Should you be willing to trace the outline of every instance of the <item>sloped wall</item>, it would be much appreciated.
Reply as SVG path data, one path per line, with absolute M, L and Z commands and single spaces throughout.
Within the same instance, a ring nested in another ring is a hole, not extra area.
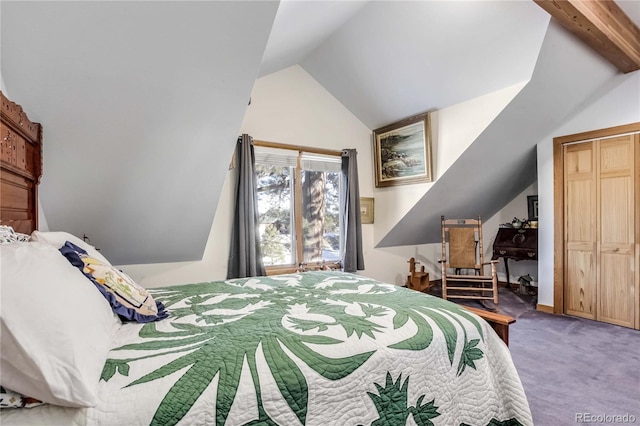
M 375 197 L 375 223 L 362 225 L 366 269 L 362 274 L 384 281 L 403 285 L 408 270 L 407 259 L 413 256 L 421 260 L 437 278 L 437 260 L 440 256 L 440 245 L 411 246 L 376 249 L 377 235 L 383 235 L 424 193 L 431 184 L 411 185 L 375 190 L 373 182 L 371 131 L 298 65 L 257 80 L 252 93 L 252 103 L 247 109 L 240 133 L 248 133 L 256 139 L 335 149 L 350 147 L 358 149 L 359 175 L 362 197 Z M 228 171 L 202 261 L 143 265 L 126 265 L 121 267 L 143 285 L 149 287 L 221 279 L 226 277 L 232 211 L 233 205 L 232 173 Z M 521 84 L 443 110 L 433 115 L 436 174 L 443 172 L 520 89 Z M 492 238 L 493 232 L 487 232 L 487 238 Z
M 146 263 L 201 259 L 224 179 L 227 160 L 217 163 L 218 159 L 230 156 L 278 6 L 276 2 L 3 2 L 1 21 L 2 77 L 13 99 L 26 109 L 33 120 L 43 123 L 45 170 L 39 192 L 50 228 L 87 236 L 114 262 Z
M 456 160 L 454 164 L 435 182 L 433 186 L 380 242 L 377 246 L 396 246 L 400 244 L 421 244 L 438 242 L 441 238 L 439 230 L 441 215 L 464 217 L 470 217 L 480 214 L 485 217 L 495 214 L 522 190 L 536 180 L 536 143 L 552 129 L 558 126 L 616 74 L 615 68 L 552 20 L 548 28 L 532 78 L 509 104 Z

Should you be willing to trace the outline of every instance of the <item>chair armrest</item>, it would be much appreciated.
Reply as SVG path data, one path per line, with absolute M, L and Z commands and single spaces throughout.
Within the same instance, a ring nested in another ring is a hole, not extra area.
M 499 260 L 491 260 L 490 262 L 485 262 L 481 264 L 483 265 L 498 264 L 499 262 Z
M 463 305 L 459 305 L 479 316 L 489 323 L 499 336 L 505 343 L 508 347 L 509 341 L 509 325 L 515 323 L 516 319 L 510 316 L 486 311 L 479 309 Z
M 502 325 L 509 325 L 516 322 L 515 318 L 508 315 L 492 312 L 469 306 L 463 305 L 459 305 L 464 308 L 474 313 L 482 318 L 488 322 L 496 323 Z

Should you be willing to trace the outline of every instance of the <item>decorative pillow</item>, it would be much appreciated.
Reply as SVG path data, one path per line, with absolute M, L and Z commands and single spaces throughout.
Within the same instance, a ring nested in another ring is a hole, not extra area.
M 105 264 L 112 265 L 96 248 L 70 233 L 61 231 L 52 232 L 36 231 L 31 234 L 31 241 L 39 241 L 47 243 L 54 246 L 56 249 L 60 249 L 68 241 L 87 252 L 90 256 L 100 261 Z
M 31 242 L 22 244 L 6 244 L 0 250 L 0 289 L 2 296 L 0 300 L 0 354 L 1 386 L 51 404 L 73 407 L 90 407 L 96 404 L 99 379 L 115 333 L 122 324 L 101 295 L 88 285 L 85 277 L 64 258 L 56 248 L 46 243 Z
M 5 408 L 30 408 L 45 404 L 43 402 L 34 398 L 28 397 L 21 394 L 4 388 L 5 387 L 0 386 L 0 409 Z
M 113 310 L 123 319 L 144 323 L 164 319 L 169 315 L 162 303 L 154 300 L 147 290 L 140 286 L 122 271 L 91 256 L 85 250 L 68 241 L 59 250 L 72 264 L 83 272 L 85 276 L 91 280 L 109 302 Z
M 0 225 L 0 244 L 3 244 L 19 242 L 28 242 L 31 236 L 27 234 L 18 233 L 17 234 L 11 226 Z

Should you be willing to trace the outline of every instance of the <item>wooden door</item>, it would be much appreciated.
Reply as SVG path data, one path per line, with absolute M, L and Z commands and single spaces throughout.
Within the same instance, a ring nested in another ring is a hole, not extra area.
M 595 150 L 594 142 L 586 142 L 579 144 L 564 146 L 564 208 L 565 225 L 564 230 L 565 247 L 564 290 L 564 311 L 568 314 L 596 320 L 596 298 L 597 288 L 596 284 L 597 238 L 596 226 L 597 222 L 596 195 L 596 173 Z
M 640 122 L 554 138 L 554 216 L 561 219 L 554 223 L 554 313 L 564 313 L 633 328 L 640 329 Z
M 597 149 L 597 203 L 598 207 L 597 220 L 598 237 L 597 270 L 598 275 L 597 286 L 597 319 L 601 321 L 633 328 L 635 321 L 635 195 L 635 182 L 636 178 L 634 144 L 635 135 L 625 135 L 595 142 Z

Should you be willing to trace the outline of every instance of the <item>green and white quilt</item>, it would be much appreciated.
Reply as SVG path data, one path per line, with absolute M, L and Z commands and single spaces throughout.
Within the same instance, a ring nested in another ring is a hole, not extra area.
M 103 371 L 99 389 L 100 405 L 87 409 L 66 409 L 43 405 L 23 412 L 25 422 L 35 424 L 39 418 L 66 424 L 109 425 L 433 425 L 532 425 L 528 404 L 507 347 L 484 321 L 453 303 L 357 275 L 334 272 L 307 273 L 232 280 L 153 289 L 154 298 L 163 302 L 171 315 L 165 320 L 147 324 L 125 324 L 120 330 Z

